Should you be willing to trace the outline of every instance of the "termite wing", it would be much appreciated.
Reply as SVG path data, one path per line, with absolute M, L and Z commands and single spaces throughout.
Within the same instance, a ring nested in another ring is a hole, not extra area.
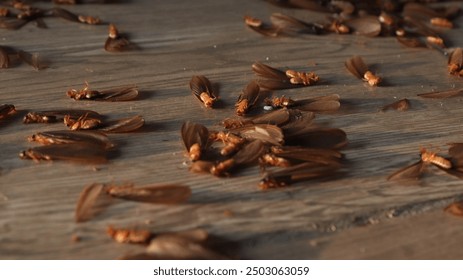
M 312 148 L 339 149 L 347 145 L 348 141 L 346 133 L 342 129 L 334 128 L 318 127 L 314 125 L 308 125 L 303 122 L 293 122 L 295 123 L 290 123 L 282 127 L 285 137 L 286 144 L 290 145 L 310 147 Z
M 206 108 L 212 108 L 214 103 L 218 98 L 218 96 L 216 92 L 215 92 L 209 79 L 204 76 L 200 75 L 195 75 L 197 76 L 193 76 L 189 83 L 193 96 L 195 96 L 199 101 L 203 103 Z
M 326 96 L 322 96 L 308 99 L 296 100 L 283 96 L 265 100 L 266 104 L 275 108 L 292 108 L 304 111 L 308 111 L 320 113 L 328 113 L 337 111 L 340 107 L 341 104 L 339 100 L 340 96 L 336 94 Z
M 191 195 L 191 191 L 189 187 L 182 185 L 175 185 L 171 184 L 140 187 L 135 188 L 132 184 L 129 184 L 118 186 L 111 184 L 94 183 L 84 188 L 80 195 L 76 205 L 75 216 L 76 222 L 81 222 L 89 219 L 96 215 L 99 211 L 98 205 L 102 204 L 106 207 L 108 207 L 110 198 L 115 198 L 145 203 L 164 204 L 178 204 L 187 201 Z
M 259 140 L 266 144 L 275 145 L 282 145 L 284 142 L 284 136 L 281 128 L 275 125 L 267 124 L 250 124 L 237 128 L 233 129 L 230 131 L 250 141 L 253 140 Z
M 306 22 L 298 19 L 291 16 L 279 13 L 273 13 L 270 18 L 272 23 L 275 28 L 286 35 L 294 36 L 301 34 L 313 34 L 317 35 L 323 33 L 324 29 L 323 25 L 312 23 Z
M 101 131 L 105 133 L 126 133 L 135 131 L 139 129 L 145 124 L 145 119 L 141 116 L 137 115 L 135 116 L 121 119 L 103 122 L 98 128 Z
M 136 85 L 131 85 L 115 87 L 110 89 L 102 90 L 93 90 L 89 89 L 88 83 L 85 83 L 84 88 L 79 90 L 71 89 L 66 92 L 67 96 L 76 100 L 84 100 L 107 101 L 128 101 L 136 99 L 138 96 L 138 90 Z
M 233 129 L 241 127 L 250 124 L 271 124 L 275 125 L 280 126 L 286 123 L 290 120 L 292 112 L 295 111 L 285 108 L 277 110 L 250 118 L 242 119 L 244 118 L 227 118 L 222 121 L 222 125 L 227 129 Z
M 272 90 L 285 89 L 304 86 L 309 86 L 316 83 L 321 79 L 313 72 L 299 72 L 291 69 L 284 71 L 271 67 L 265 64 L 259 62 L 255 62 L 252 66 L 252 70 L 254 71 L 256 75 L 263 79 L 258 79 L 258 83 L 261 88 Z
M 345 65 L 349 72 L 351 73 L 358 78 L 363 80 L 367 82 L 371 86 L 376 86 L 381 82 L 381 78 L 375 75 L 369 70 L 367 66 L 363 60 L 360 56 L 353 56 L 352 58 L 348 59 L 345 63 Z
M 381 108 L 381 112 L 382 110 L 383 112 L 391 109 L 393 110 L 400 111 L 405 111 L 409 109 L 411 105 L 410 106 L 410 101 L 407 99 L 405 98 L 386 105 Z
M 309 162 L 318 163 L 324 165 L 340 166 L 342 164 L 343 154 L 336 150 L 332 149 L 310 148 L 306 147 L 288 146 L 272 146 L 270 153 L 265 154 L 262 158 L 262 163 L 273 166 L 282 166 L 284 167 L 304 162 Z
M 4 119 L 16 113 L 17 112 L 15 106 L 11 104 L 4 104 L 0 105 L 0 120 Z
M 203 125 L 187 121 L 182 125 L 181 132 L 182 139 L 188 154 L 188 157 L 193 161 L 199 160 L 201 158 L 202 154 L 208 147 L 209 133 L 208 129 Z
M 438 91 L 425 93 L 417 94 L 417 96 L 425 98 L 437 98 L 435 99 L 444 98 L 448 98 L 457 96 L 463 93 L 463 89 L 449 89 L 451 90 Z

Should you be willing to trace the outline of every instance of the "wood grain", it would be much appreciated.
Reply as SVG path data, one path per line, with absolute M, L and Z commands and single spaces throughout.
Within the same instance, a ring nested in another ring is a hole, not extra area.
M 281 11 L 311 21 L 323 19 L 323 15 L 306 11 L 284 10 L 261 1 L 163 1 L 140 0 L 108 5 L 79 5 L 71 7 L 72 11 L 98 16 L 106 22 L 112 22 L 138 46 L 139 50 L 121 53 L 106 53 L 103 48 L 107 33 L 107 25 L 93 26 L 81 25 L 57 19 L 46 19 L 49 29 L 39 29 L 30 24 L 17 31 L 1 30 L 2 44 L 37 53 L 51 64 L 48 69 L 36 71 L 27 65 L 17 65 L 9 69 L 1 69 L 0 104 L 14 104 L 19 111 L 17 116 L 0 124 L 0 259 L 110 259 L 141 251 L 142 247 L 114 243 L 105 233 L 106 225 L 143 227 L 158 233 L 199 227 L 238 245 L 231 254 L 240 258 L 310 259 L 395 258 L 462 258 L 461 252 L 455 250 L 457 239 L 451 239 L 461 227 L 463 220 L 441 215 L 440 209 L 461 195 L 463 188 L 461 181 L 443 174 L 431 175 L 415 185 L 403 185 L 385 180 L 392 172 L 418 159 L 419 148 L 432 146 L 445 151 L 448 142 L 462 142 L 462 98 L 431 100 L 418 98 L 415 94 L 463 86 L 463 79 L 448 75 L 446 70 L 447 58 L 437 51 L 404 48 L 392 38 L 372 38 L 349 35 L 332 35 L 274 39 L 265 38 L 245 27 L 241 18 L 246 14 L 266 19 L 272 12 Z M 274 67 L 314 71 L 321 77 L 320 85 L 277 92 L 298 99 L 338 93 L 344 102 L 338 114 L 320 116 L 318 121 L 346 130 L 350 144 L 344 151 L 348 160 L 348 172 L 344 177 L 334 180 L 300 183 L 284 189 L 261 192 L 257 186 L 260 176 L 258 168 L 247 169 L 231 178 L 219 178 L 190 174 L 180 138 L 180 126 L 186 119 L 216 128 L 222 119 L 234 115 L 233 105 L 242 89 L 253 77 L 250 64 L 258 60 Z M 39 131 L 63 129 L 63 124 L 22 124 L 21 119 L 27 111 L 54 109 L 59 108 L 90 109 L 116 119 L 141 114 L 148 124 L 139 133 L 110 135 L 121 151 L 95 171 L 92 167 L 60 162 L 36 163 L 19 159 L 18 153 L 34 144 L 26 142 L 27 137 Z M 81 189 L 94 182 L 132 182 L 139 186 L 157 183 L 178 183 L 190 185 L 194 194 L 188 204 L 173 206 L 157 206 L 124 202 L 113 205 L 92 221 L 80 224 L 73 223 L 74 207 Z M 80 88 L 86 80 L 92 87 L 103 89 L 126 84 L 138 84 L 141 98 L 135 101 L 112 103 L 70 100 L 65 94 L 69 88 Z M 221 109 L 206 110 L 191 95 L 188 85 L 192 75 L 204 75 L 220 87 Z M 384 80 L 384 86 L 370 88 L 344 69 L 344 60 L 359 54 Z M 379 112 L 381 107 L 401 98 L 409 98 L 412 108 L 406 112 Z M 454 47 L 463 45 L 462 28 L 444 31 Z M 370 218 L 380 220 L 380 225 L 365 225 Z M 81 242 L 71 243 L 73 233 L 81 237 Z M 384 222 L 395 209 L 398 217 Z M 463 27 L 463 19 L 458 18 L 455 25 Z

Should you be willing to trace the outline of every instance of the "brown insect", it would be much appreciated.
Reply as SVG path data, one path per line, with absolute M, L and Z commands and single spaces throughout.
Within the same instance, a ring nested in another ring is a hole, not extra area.
M 265 151 L 265 147 L 262 141 L 255 140 L 245 145 L 231 158 L 220 162 L 213 166 L 210 171 L 213 175 L 217 176 L 221 176 L 227 174 L 227 171 L 237 166 L 242 165 L 247 165 L 256 162 L 259 158 Z
M 340 96 L 334 93 L 333 95 L 317 97 L 309 99 L 301 100 L 293 100 L 284 96 L 279 97 L 275 97 L 271 99 L 266 99 L 266 104 L 274 108 L 289 107 L 304 111 L 309 111 L 321 113 L 322 112 L 332 112 L 337 111 L 340 107 L 340 101 L 339 103 Z
M 117 229 L 110 225 L 110 226 L 107 227 L 106 232 L 109 236 L 119 243 L 127 243 L 144 244 L 148 244 L 153 237 L 154 236 L 151 232 L 147 230 L 127 229 L 123 229 L 121 228 Z
M 19 154 L 21 159 L 31 159 L 37 162 L 44 160 L 64 160 L 73 162 L 77 163 L 88 164 L 102 164 L 107 162 L 106 153 L 106 149 L 98 145 L 91 144 L 87 143 L 74 143 L 70 144 L 52 145 L 48 145 L 27 149 L 29 150 L 23 151 Z
M 387 178 L 388 180 L 399 179 L 418 179 L 425 171 L 427 166 L 431 164 L 448 173 L 453 175 L 451 171 L 453 167 L 452 162 L 448 159 L 438 155 L 434 152 L 430 152 L 423 148 L 420 151 L 420 160 L 412 165 L 405 167 L 395 172 Z
M 16 113 L 16 110 L 14 105 L 10 104 L 4 104 L 0 105 L 0 120 L 4 119 Z
M 114 24 L 109 24 L 109 28 L 108 37 L 105 42 L 104 49 L 109 52 L 120 52 L 129 49 L 129 48 L 131 44 L 128 39 L 127 39 L 120 34 L 118 30 Z
M 34 123 L 52 123 L 60 121 L 63 121 L 64 117 L 68 115 L 73 119 L 77 119 L 85 115 L 89 118 L 98 119 L 102 120 L 104 118 L 96 112 L 88 110 L 76 110 L 68 109 L 66 110 L 52 110 L 46 111 L 30 112 L 24 117 L 23 121 L 25 124 Z
M 259 97 L 260 88 L 257 82 L 258 81 L 252 80 L 253 81 L 249 82 L 245 89 L 243 89 L 235 105 L 235 111 L 238 116 L 242 116 L 247 113 L 249 109 L 253 107 L 256 103 L 258 101 Z
M 39 132 L 33 135 L 28 138 L 29 141 L 38 143 L 46 145 L 57 144 L 87 143 L 96 145 L 104 147 L 105 149 L 109 149 L 114 147 L 114 145 L 105 134 L 100 132 L 94 131 L 77 131 L 60 130 L 56 131 Z
M 353 56 L 353 57 L 346 61 L 345 64 L 346 68 L 355 76 L 360 79 L 362 79 L 367 82 L 371 86 L 376 86 L 381 82 L 381 78 L 372 73 L 368 68 L 361 57 L 359 56 Z
M 418 94 L 416 95 L 424 98 L 437 98 L 435 99 L 442 98 L 448 98 L 457 96 L 463 93 L 463 89 L 453 89 L 449 90 L 439 91 Z
M 214 103 L 218 98 L 218 96 L 215 92 L 210 81 L 205 76 L 199 75 L 201 76 L 193 76 L 189 84 L 193 95 L 200 101 L 204 104 L 206 108 L 212 108 Z
M 450 53 L 448 61 L 448 70 L 450 74 L 459 76 L 463 76 L 463 49 L 461 48 L 457 48 L 451 53 Z
M 89 89 L 89 85 L 86 81 L 84 88 L 79 90 L 73 89 L 68 90 L 66 94 L 71 98 L 78 100 L 84 100 L 107 101 L 127 101 L 136 99 L 138 95 L 138 90 L 136 85 L 123 86 L 117 87 L 111 89 L 103 90 L 93 90 Z
M 258 186 L 263 190 L 273 188 L 285 187 L 293 183 L 313 179 L 327 177 L 336 175 L 336 172 L 339 168 L 339 166 L 323 165 L 317 163 L 311 162 L 305 162 L 279 170 L 265 173 Z
M 76 119 L 74 118 L 70 115 L 65 115 L 63 120 L 65 125 L 71 130 L 79 130 L 94 129 L 99 127 L 102 123 L 101 119 L 89 117 L 88 114 L 86 114 L 81 116 Z
M 463 217 L 463 201 L 458 201 L 452 203 L 446 207 L 445 206 L 444 211 L 453 215 Z
M 182 125 L 181 132 L 182 138 L 189 157 L 192 161 L 200 160 L 202 153 L 208 146 L 209 132 L 205 126 L 187 121 Z
M 84 188 L 80 195 L 76 205 L 75 216 L 76 223 L 88 220 L 100 212 L 104 208 L 108 206 L 108 202 L 110 198 L 115 198 L 145 203 L 164 204 L 175 204 L 182 203 L 188 200 L 191 195 L 191 191 L 189 187 L 181 185 L 168 185 L 148 186 L 136 188 L 131 184 L 127 184 L 119 186 L 108 184 L 94 183 Z
M 398 111 L 405 111 L 409 109 L 410 107 L 410 101 L 407 99 L 405 98 L 386 105 L 381 108 L 381 111 L 386 111 L 390 109 Z
M 218 132 L 210 132 L 209 135 L 209 139 L 212 141 L 222 141 L 225 145 L 221 150 L 221 155 L 225 156 L 229 155 L 235 151 L 239 148 L 245 143 L 245 139 L 241 137 L 229 132 L 220 131 Z
M 284 73 L 289 77 L 292 84 L 308 86 L 316 83 L 321 79 L 313 72 L 300 72 L 293 70 L 288 70 Z

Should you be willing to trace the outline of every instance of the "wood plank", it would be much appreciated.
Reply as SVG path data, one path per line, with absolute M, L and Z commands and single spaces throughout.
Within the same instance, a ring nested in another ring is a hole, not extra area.
M 407 186 L 385 180 L 394 171 L 418 159 L 419 148 L 433 146 L 444 151 L 448 142 L 461 142 L 462 97 L 445 100 L 428 100 L 416 97 L 418 93 L 463 86 L 462 80 L 447 74 L 445 57 L 437 51 L 406 49 L 390 38 L 374 38 L 334 35 L 274 39 L 264 38 L 248 29 L 241 23 L 244 14 L 264 18 L 281 9 L 260 1 L 203 1 L 194 4 L 183 1 L 151 1 L 145 0 L 106 5 L 80 5 L 72 7 L 72 11 L 99 16 L 106 22 L 113 22 L 139 46 L 141 50 L 114 54 L 103 51 L 108 27 L 80 25 L 56 19 L 46 19 L 49 29 L 38 29 L 30 24 L 17 31 L 2 30 L 3 44 L 38 53 L 51 62 L 48 70 L 36 71 L 25 64 L 1 70 L 0 103 L 13 103 L 19 111 L 19 115 L 0 128 L 0 259 L 113 259 L 129 252 L 139 252 L 141 247 L 115 244 L 104 234 L 107 225 L 144 227 L 156 232 L 179 230 L 199 227 L 240 245 L 236 256 L 243 258 L 399 258 L 446 258 L 442 250 L 432 250 L 443 244 L 428 241 L 432 238 L 445 238 L 447 249 L 455 245 L 447 239 L 460 227 L 450 218 L 441 219 L 442 227 L 437 234 L 434 226 L 441 213 L 417 214 L 412 223 L 423 229 L 415 242 L 408 239 L 393 239 L 391 232 L 401 233 L 402 222 L 351 230 L 355 218 L 432 201 L 448 201 L 462 194 L 463 186 L 459 180 L 442 174 L 428 176 L 417 185 Z M 334 180 L 300 183 L 288 188 L 263 192 L 256 187 L 261 175 L 257 167 L 246 170 L 233 177 L 221 179 L 189 173 L 180 138 L 180 126 L 187 119 L 216 129 L 221 120 L 234 114 L 233 105 L 240 91 L 253 76 L 251 63 L 261 61 L 276 67 L 313 70 L 322 78 L 321 84 L 308 88 L 288 90 L 276 93 L 300 99 L 335 93 L 341 94 L 344 110 L 333 116 L 319 116 L 320 121 L 346 130 L 350 144 L 344 151 L 348 160 L 347 176 Z M 25 139 L 37 131 L 63 129 L 63 124 L 23 125 L 21 119 L 27 111 L 57 108 L 90 109 L 115 118 L 141 114 L 147 122 L 147 127 L 136 133 L 110 136 L 119 146 L 120 153 L 96 170 L 91 167 L 58 162 L 36 164 L 19 158 L 17 153 L 33 145 Z M 189 204 L 175 206 L 157 206 L 123 202 L 114 205 L 94 220 L 81 224 L 74 224 L 73 213 L 78 195 L 83 188 L 94 182 L 132 182 L 139 186 L 157 183 L 181 183 L 190 185 L 194 193 Z M 80 86 L 85 82 L 102 89 L 125 84 L 137 84 L 142 92 L 140 100 L 119 103 L 77 102 L 64 96 L 67 89 Z M 220 85 L 222 108 L 210 110 L 204 108 L 191 96 L 188 83 L 192 75 L 203 74 Z M 384 77 L 387 86 L 370 88 L 352 76 L 344 67 L 344 60 L 358 53 Z M 401 98 L 410 98 L 413 108 L 407 112 L 379 112 L 379 107 Z M 369 253 L 345 250 L 335 253 L 335 249 L 346 245 L 354 234 L 391 238 L 377 245 L 373 239 L 356 238 L 351 248 L 367 248 Z M 306 239 L 328 238 L 327 252 L 297 250 Z M 304 11 L 284 10 L 289 14 L 310 20 L 323 19 L 323 15 Z M 445 32 L 455 46 L 463 45 L 460 27 Z M 338 231 L 348 229 L 335 238 L 318 225 L 337 225 Z M 72 234 L 80 235 L 82 242 L 70 242 Z M 396 240 L 399 247 L 396 251 L 389 250 L 389 245 Z M 425 211 L 438 209 L 442 205 L 433 204 Z M 463 26 L 463 18 L 458 18 L 455 25 Z M 290 253 L 282 253 L 283 245 Z M 405 252 L 411 245 L 413 253 Z M 455 252 L 451 258 L 462 257 Z M 431 247 L 423 248 L 425 241 Z M 225 211 L 234 213 L 230 218 Z

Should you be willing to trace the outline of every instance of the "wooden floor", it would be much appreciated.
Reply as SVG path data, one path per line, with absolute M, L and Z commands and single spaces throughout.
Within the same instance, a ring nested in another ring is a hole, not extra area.
M 113 22 L 139 46 L 138 50 L 121 53 L 106 53 L 103 48 L 107 33 L 107 25 L 92 26 L 82 25 L 51 18 L 46 20 L 49 29 L 40 29 L 30 24 L 17 31 L 0 30 L 2 44 L 37 53 L 50 62 L 48 70 L 36 71 L 26 64 L 0 70 L 0 104 L 14 104 L 20 112 L 17 116 L 0 124 L 0 259 L 114 259 L 126 254 L 144 251 L 142 246 L 116 244 L 105 233 L 106 226 L 137 227 L 159 232 L 203 228 L 233 244 L 233 256 L 246 259 L 462 259 L 463 219 L 446 214 L 441 209 L 451 202 L 463 198 L 463 181 L 442 174 L 430 175 L 414 185 L 403 185 L 385 180 L 392 172 L 417 160 L 420 147 L 434 147 L 444 152 L 448 142 L 463 142 L 463 100 L 459 97 L 443 100 L 420 99 L 415 94 L 463 86 L 463 79 L 447 75 L 447 58 L 437 51 L 422 49 L 407 49 L 397 43 L 394 38 L 372 38 L 350 35 L 334 35 L 273 39 L 265 38 L 245 27 L 241 18 L 246 14 L 265 19 L 273 12 L 282 12 L 312 21 L 323 20 L 323 14 L 294 10 L 284 10 L 259 0 L 214 1 L 168 1 L 138 0 L 106 5 L 79 5 L 66 8 L 76 12 L 98 16 L 106 22 Z M 253 76 L 250 65 L 256 60 L 276 67 L 315 71 L 323 79 L 320 84 L 312 87 L 277 92 L 298 99 L 337 93 L 342 97 L 344 107 L 338 114 L 319 117 L 321 121 L 346 131 L 350 143 L 345 150 L 348 172 L 342 179 L 297 183 L 291 187 L 263 192 L 257 188 L 260 177 L 258 168 L 248 169 L 228 179 L 189 173 L 180 136 L 180 126 L 186 119 L 216 128 L 222 119 L 233 115 L 233 105 L 240 91 Z M 120 153 L 95 171 L 93 167 L 62 162 L 38 163 L 20 159 L 17 153 L 33 145 L 26 138 L 39 131 L 64 128 L 62 124 L 23 125 L 21 119 L 27 111 L 83 107 L 115 118 L 141 114 L 148 124 L 139 133 L 111 135 L 120 148 Z M 123 202 L 114 205 L 90 222 L 76 224 L 73 217 L 76 200 L 83 187 L 95 182 L 133 182 L 138 186 L 167 183 L 188 184 L 194 192 L 189 203 L 177 206 L 160 206 Z M 64 96 L 67 88 L 80 88 L 85 81 L 100 89 L 136 83 L 141 92 L 140 100 L 118 103 L 76 102 Z M 206 110 L 192 97 L 188 85 L 191 75 L 205 75 L 214 83 L 219 84 L 222 109 Z M 370 88 L 346 71 L 343 61 L 355 54 L 362 55 L 386 81 L 383 87 Z M 379 107 L 401 98 L 411 99 L 412 109 L 407 112 L 379 112 Z M 455 20 L 458 27 L 444 32 L 452 46 L 463 46 L 463 17 Z M 73 235 L 80 236 L 81 242 L 70 242 Z

